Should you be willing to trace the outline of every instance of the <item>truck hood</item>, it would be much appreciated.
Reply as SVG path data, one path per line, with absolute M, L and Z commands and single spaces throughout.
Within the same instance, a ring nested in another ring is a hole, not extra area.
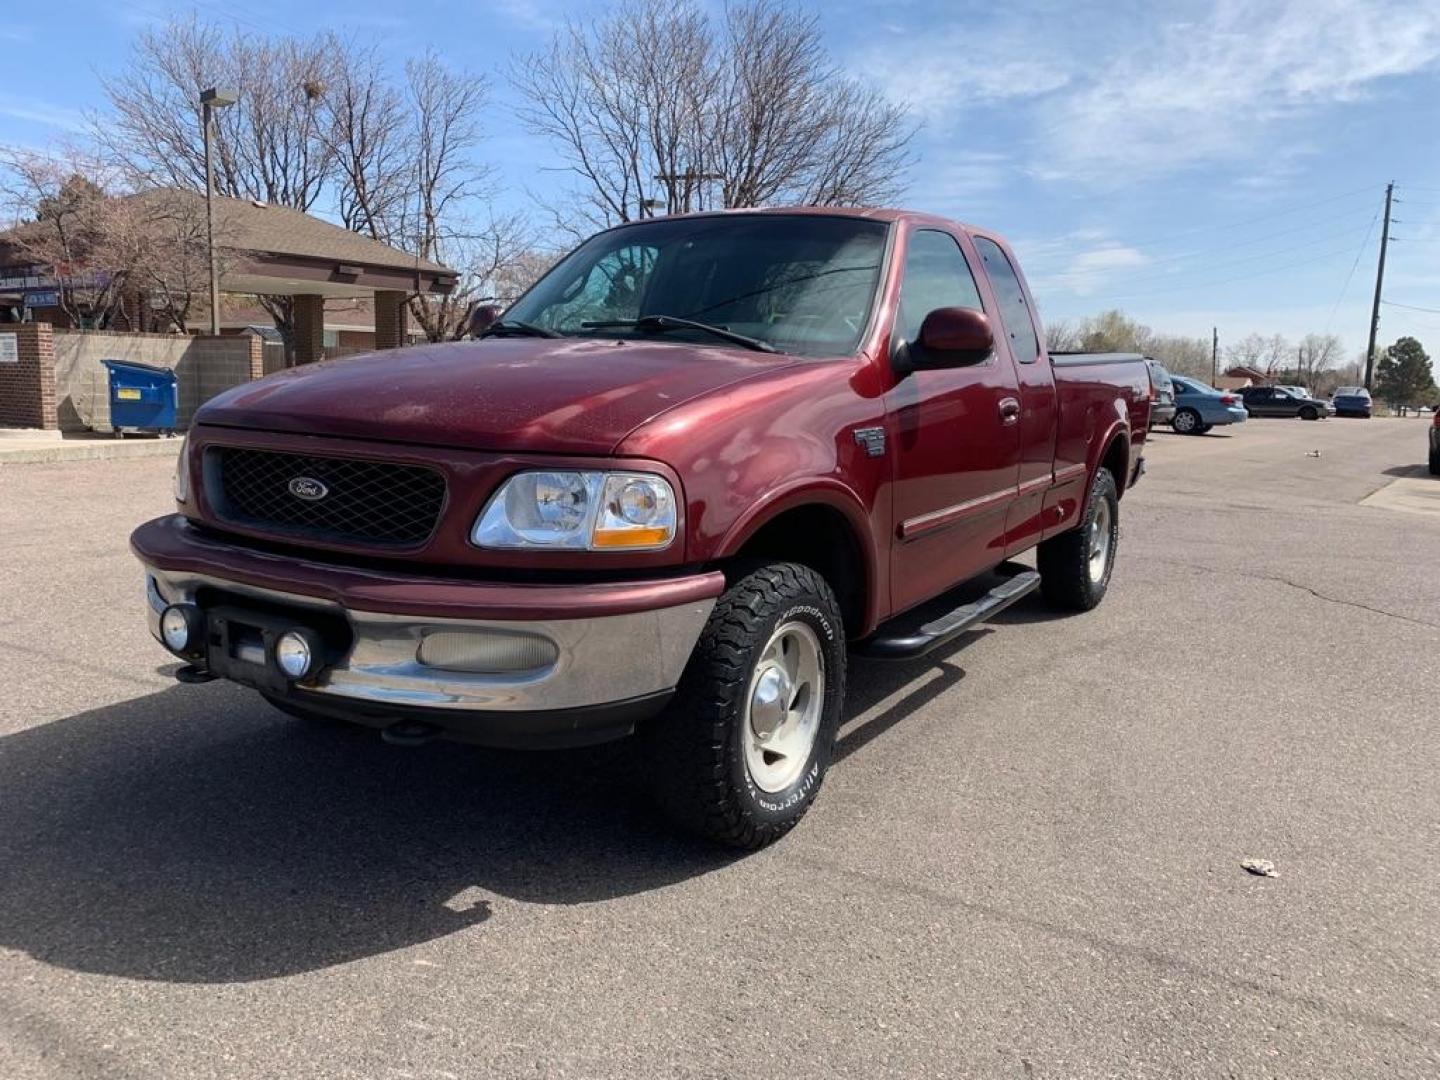
M 751 376 L 795 363 L 794 357 L 676 342 L 494 338 L 481 341 L 431 345 L 315 363 L 232 388 L 204 405 L 195 418 L 204 424 L 479 450 L 593 454 L 608 454 L 630 431 L 677 404 Z

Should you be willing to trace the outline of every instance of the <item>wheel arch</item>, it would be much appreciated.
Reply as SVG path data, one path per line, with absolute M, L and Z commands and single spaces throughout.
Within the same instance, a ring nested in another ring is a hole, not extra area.
M 821 575 L 833 589 L 845 619 L 847 636 L 854 638 L 869 632 L 879 621 L 880 568 L 869 517 L 857 497 L 839 484 L 832 486 L 804 486 L 775 494 L 734 525 L 719 547 L 719 558 L 727 562 L 756 558 L 778 559 L 807 565 Z

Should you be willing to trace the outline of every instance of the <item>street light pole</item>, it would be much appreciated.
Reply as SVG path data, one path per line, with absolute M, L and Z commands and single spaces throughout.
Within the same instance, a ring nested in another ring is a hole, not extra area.
M 203 91 L 200 97 L 202 112 L 206 182 L 207 247 L 210 285 L 210 334 L 218 337 L 220 330 L 218 291 L 218 272 L 214 236 L 214 172 L 212 156 L 212 126 L 213 110 L 235 104 L 238 98 L 236 91 L 212 88 Z

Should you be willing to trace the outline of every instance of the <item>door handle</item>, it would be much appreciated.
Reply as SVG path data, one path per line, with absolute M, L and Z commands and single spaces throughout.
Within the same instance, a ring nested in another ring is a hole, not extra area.
M 1012 397 L 1001 398 L 998 404 L 1000 419 L 1004 424 L 1012 424 L 1018 421 L 1021 413 L 1021 406 L 1019 401 Z

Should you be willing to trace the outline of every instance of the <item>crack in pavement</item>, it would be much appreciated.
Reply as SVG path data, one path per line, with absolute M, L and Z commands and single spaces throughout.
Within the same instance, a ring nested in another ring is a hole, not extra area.
M 1311 587 L 1291 580 L 1282 576 L 1232 568 L 1222 568 L 1159 556 L 1138 555 L 1133 557 L 1201 571 L 1221 576 L 1233 576 L 1279 583 L 1306 593 L 1319 600 L 1364 611 L 1432 629 L 1440 629 L 1440 624 L 1350 600 L 1324 594 Z
M 1402 1017 L 1350 1005 L 1310 993 L 1269 984 L 1257 978 L 1216 970 L 1208 965 L 1162 947 L 1116 939 L 1098 931 L 1000 907 L 934 887 L 898 880 L 885 874 L 847 866 L 827 859 L 786 851 L 783 861 L 849 880 L 884 894 L 901 896 L 1042 933 L 1073 944 L 1086 946 L 1123 960 L 1137 961 L 1162 971 L 1191 976 L 1216 984 L 1286 1003 L 1326 1018 L 1337 1018 L 1370 1030 L 1392 1031 L 1409 1037 L 1422 1047 L 1435 1047 L 1435 1033 Z M 1277 972 L 1270 973 L 1277 978 L 1285 978 Z

